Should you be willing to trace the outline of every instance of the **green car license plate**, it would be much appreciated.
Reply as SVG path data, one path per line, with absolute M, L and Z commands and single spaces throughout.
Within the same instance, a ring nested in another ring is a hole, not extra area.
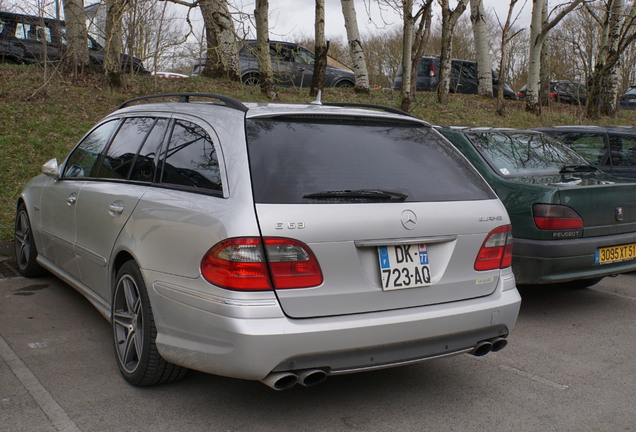
M 631 244 L 621 245 L 617 246 L 607 247 L 597 249 L 595 256 L 595 263 L 600 264 L 617 262 L 636 258 L 636 242 Z
M 378 252 L 382 284 L 383 290 L 390 290 L 419 287 L 431 285 L 431 274 L 429 265 L 427 248 L 425 244 L 407 244 L 405 245 L 396 245 L 378 246 Z

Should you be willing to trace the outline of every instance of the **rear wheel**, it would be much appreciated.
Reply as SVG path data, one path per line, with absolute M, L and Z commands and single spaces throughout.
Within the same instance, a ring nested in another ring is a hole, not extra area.
M 31 278 L 39 276 L 44 273 L 44 269 L 37 263 L 36 259 L 38 254 L 32 233 L 30 221 L 26 208 L 22 202 L 18 207 L 16 214 L 15 224 L 14 239 L 16 259 L 18 270 L 23 276 Z
M 242 80 L 244 85 L 260 85 L 260 79 L 259 75 L 254 73 L 247 74 L 249 75 L 244 76 Z
M 352 88 L 354 87 L 354 83 L 344 80 L 346 81 L 341 81 L 336 84 L 335 87 L 340 88 Z
M 155 343 L 157 334 L 153 315 L 146 288 L 139 268 L 134 261 L 128 261 L 121 267 L 116 276 L 111 313 L 111 319 L 117 364 L 123 377 L 131 384 L 137 386 L 146 386 L 173 382 L 183 377 L 187 369 L 172 364 L 166 361 L 160 356 Z

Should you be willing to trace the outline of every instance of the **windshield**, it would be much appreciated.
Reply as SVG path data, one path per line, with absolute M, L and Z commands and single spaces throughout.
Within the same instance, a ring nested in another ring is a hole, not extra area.
M 324 203 L 329 204 L 383 202 L 422 202 L 493 199 L 495 196 L 476 171 L 452 146 L 429 127 L 417 123 L 348 117 L 291 116 L 283 118 L 247 120 L 248 147 L 255 202 L 261 203 L 296 204 Z
M 492 167 L 501 175 L 505 176 L 547 174 L 558 174 L 566 170 L 575 171 L 584 170 L 588 167 L 593 170 L 587 161 L 572 150 L 550 137 L 539 133 L 517 132 L 467 132 L 466 134 Z

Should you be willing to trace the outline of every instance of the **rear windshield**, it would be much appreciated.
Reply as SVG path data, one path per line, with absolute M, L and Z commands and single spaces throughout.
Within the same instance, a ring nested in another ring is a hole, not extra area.
M 562 173 L 577 166 L 582 170 L 591 169 L 588 162 L 572 150 L 547 135 L 536 133 L 529 133 L 467 132 L 466 134 L 475 146 L 497 172 L 502 176 L 553 174 Z
M 380 122 L 376 119 L 365 119 L 334 117 L 313 117 L 267 119 L 250 119 L 247 123 L 248 148 L 255 201 L 259 203 L 295 204 L 300 203 L 339 203 L 404 201 L 409 202 L 455 201 L 492 199 L 496 196 L 472 167 L 452 146 L 429 127 L 408 122 Z

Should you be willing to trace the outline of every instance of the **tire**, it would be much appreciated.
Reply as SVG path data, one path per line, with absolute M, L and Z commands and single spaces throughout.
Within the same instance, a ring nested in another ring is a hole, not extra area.
M 146 288 L 138 265 L 133 261 L 128 261 L 121 266 L 117 274 L 115 281 L 111 311 L 111 321 L 116 361 L 123 377 L 131 384 L 135 386 L 147 386 L 174 382 L 182 378 L 188 369 L 170 363 L 164 360 L 159 353 L 155 343 L 157 334 L 152 311 Z
M 344 80 L 346 81 L 341 81 L 336 84 L 335 87 L 338 88 L 352 88 L 354 87 L 354 83 Z
M 260 78 L 258 74 L 254 73 L 250 73 L 250 74 L 245 75 L 242 79 L 243 84 L 248 85 L 252 85 L 257 86 L 255 85 L 260 85 Z
M 45 271 L 36 261 L 38 254 L 34 239 L 32 233 L 30 221 L 25 205 L 20 203 L 17 209 L 15 222 L 14 239 L 16 259 L 18 270 L 23 277 L 32 278 L 43 275 Z

